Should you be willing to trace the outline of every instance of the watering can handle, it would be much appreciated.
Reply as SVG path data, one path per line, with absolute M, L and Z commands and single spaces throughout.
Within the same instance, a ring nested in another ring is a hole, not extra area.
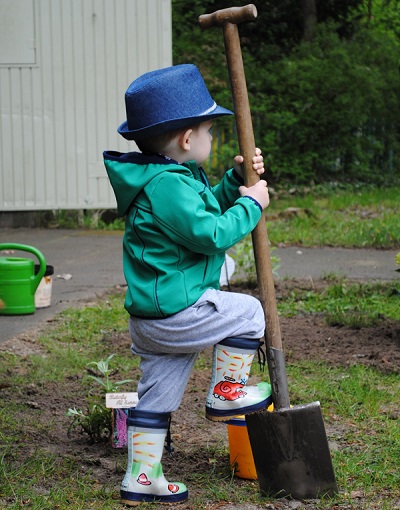
M 0 245 L 0 251 L 5 250 L 16 250 L 29 252 L 33 254 L 37 257 L 40 265 L 38 273 L 32 277 L 31 283 L 32 289 L 32 293 L 34 294 L 36 290 L 40 283 L 40 282 L 46 271 L 46 261 L 43 255 L 39 250 L 34 247 L 27 245 L 12 243 L 4 243 Z

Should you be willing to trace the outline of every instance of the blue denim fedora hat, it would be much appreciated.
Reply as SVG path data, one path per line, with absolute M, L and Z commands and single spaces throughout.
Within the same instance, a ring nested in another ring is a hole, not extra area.
M 125 100 L 127 120 L 119 126 L 118 131 L 123 137 L 129 140 L 139 139 L 149 135 L 156 135 L 193 125 L 220 116 L 233 114 L 233 112 L 217 105 L 211 96 L 199 71 L 195 65 L 189 64 L 183 64 L 146 73 L 132 82 L 125 93 Z

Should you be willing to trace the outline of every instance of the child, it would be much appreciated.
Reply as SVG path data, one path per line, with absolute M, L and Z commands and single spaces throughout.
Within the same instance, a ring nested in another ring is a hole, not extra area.
M 178 408 L 195 362 L 199 352 L 213 345 L 213 364 L 210 386 L 206 402 L 206 418 L 215 421 L 226 421 L 236 415 L 258 411 L 271 403 L 271 387 L 264 381 L 254 386 L 246 386 L 252 360 L 265 330 L 265 318 L 259 301 L 250 295 L 219 291 L 219 278 L 226 251 L 253 230 L 269 202 L 267 183 L 262 180 L 248 188 L 243 185 L 240 164 L 244 158 L 236 155 L 234 168 L 228 171 L 217 186 L 211 187 L 201 166 L 210 155 L 212 137 L 209 132 L 214 118 L 233 114 L 213 101 L 198 70 L 194 65 L 184 64 L 146 73 L 131 84 L 125 94 L 127 120 L 117 130 L 124 138 L 135 141 L 141 152 L 121 153 L 110 151 L 104 152 L 105 165 L 117 199 L 119 214 L 127 216 L 123 245 L 123 266 L 128 287 L 124 306 L 130 314 L 129 328 L 132 341 L 131 351 L 140 357 L 141 378 L 138 384 L 139 401 L 137 407 L 128 411 L 128 466 L 121 488 L 122 503 L 133 506 L 145 501 L 176 502 L 187 500 L 188 492 L 184 484 L 167 482 L 160 463 L 171 412 Z M 265 171 L 260 149 L 256 149 L 253 164 L 254 171 L 260 175 Z

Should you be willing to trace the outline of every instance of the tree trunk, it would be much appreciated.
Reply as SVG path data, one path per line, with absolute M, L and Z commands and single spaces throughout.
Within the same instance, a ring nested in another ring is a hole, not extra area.
M 317 22 L 317 17 L 316 0 L 302 0 L 301 5 L 302 3 L 303 25 L 303 40 L 308 42 L 313 40 L 315 29 Z

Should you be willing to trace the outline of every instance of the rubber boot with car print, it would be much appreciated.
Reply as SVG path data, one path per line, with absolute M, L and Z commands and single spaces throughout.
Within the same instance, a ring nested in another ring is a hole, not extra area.
M 271 386 L 266 382 L 261 382 L 254 386 L 246 386 L 254 356 L 260 345 L 260 341 L 240 338 L 229 338 L 215 345 L 213 352 L 212 377 L 206 403 L 206 417 L 213 421 L 226 421 L 234 416 L 251 413 L 267 407 L 272 401 L 272 396 Z

